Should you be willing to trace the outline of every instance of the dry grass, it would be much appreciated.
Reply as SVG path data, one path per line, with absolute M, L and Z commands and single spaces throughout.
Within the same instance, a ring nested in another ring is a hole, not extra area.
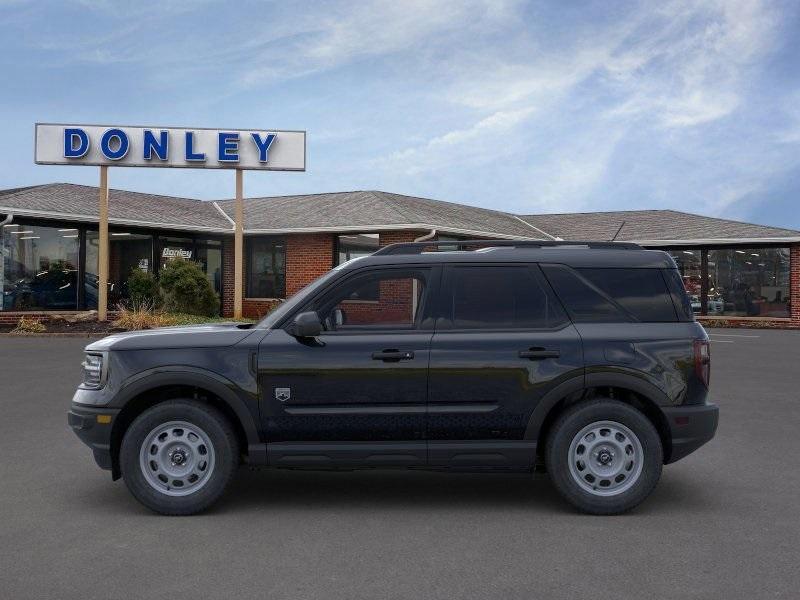
M 22 316 L 19 320 L 15 328 L 10 332 L 13 334 L 42 333 L 46 331 L 46 327 L 39 319 L 26 317 Z
M 112 327 L 127 330 L 142 330 L 168 326 L 173 324 L 169 318 L 164 313 L 154 310 L 152 304 L 145 302 L 138 304 L 134 304 L 129 307 L 121 305 L 118 307 L 119 311 L 117 319 L 113 320 Z
M 129 331 L 151 329 L 159 327 L 178 326 L 201 324 L 217 322 L 230 322 L 235 320 L 218 317 L 205 317 L 180 313 L 169 313 L 153 308 L 152 304 L 146 303 L 128 305 L 118 305 L 118 318 L 112 322 L 113 329 L 120 329 Z M 250 323 L 254 321 L 247 319 L 239 319 L 238 322 Z

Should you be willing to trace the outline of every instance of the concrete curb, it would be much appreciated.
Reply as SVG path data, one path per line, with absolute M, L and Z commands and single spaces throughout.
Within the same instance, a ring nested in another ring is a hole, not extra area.
M 0 338 L 41 338 L 54 337 L 77 338 L 102 338 L 112 334 L 85 333 L 77 333 L 60 332 L 48 333 L 23 333 L 19 334 L 9 333 L 0 333 Z

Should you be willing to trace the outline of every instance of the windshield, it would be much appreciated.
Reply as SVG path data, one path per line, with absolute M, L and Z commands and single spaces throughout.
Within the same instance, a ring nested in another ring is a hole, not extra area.
M 256 326 L 258 328 L 271 328 L 297 307 L 303 304 L 306 300 L 335 276 L 336 272 L 340 270 L 344 265 L 340 265 L 319 277 L 281 304 L 274 310 L 263 318 Z

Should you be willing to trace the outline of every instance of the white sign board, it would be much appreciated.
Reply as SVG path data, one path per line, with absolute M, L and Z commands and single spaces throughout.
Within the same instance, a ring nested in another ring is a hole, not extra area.
M 37 123 L 35 130 L 35 163 L 40 164 L 103 166 L 197 168 L 220 168 L 289 171 L 304 171 L 306 159 L 306 134 L 302 131 L 215 129 L 127 126 L 78 125 Z

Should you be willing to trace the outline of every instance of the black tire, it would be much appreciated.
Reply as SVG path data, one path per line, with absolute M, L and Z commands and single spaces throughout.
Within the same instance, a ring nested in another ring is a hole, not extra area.
M 120 463 L 121 473 L 126 485 L 134 497 L 145 506 L 156 512 L 167 515 L 191 515 L 205 510 L 220 498 L 228 486 L 233 477 L 239 462 L 238 444 L 232 427 L 228 420 L 220 411 L 205 403 L 184 399 L 176 399 L 160 403 L 145 411 L 134 420 L 124 434 L 120 452 Z M 181 421 L 197 427 L 205 434 L 213 450 L 213 467 L 200 488 L 184 496 L 172 496 L 155 488 L 148 480 L 140 464 L 140 452 L 147 438 L 155 428 L 173 421 Z
M 652 492 L 659 480 L 663 464 L 663 449 L 659 434 L 651 422 L 643 413 L 631 406 L 619 401 L 601 398 L 582 402 L 569 407 L 557 417 L 548 436 L 545 451 L 545 458 L 547 470 L 558 492 L 575 507 L 584 512 L 597 515 L 609 515 L 623 513 L 637 506 Z M 629 488 L 622 490 L 614 495 L 597 495 L 604 492 L 595 485 L 593 492 L 586 489 L 594 484 L 575 481 L 578 475 L 574 476 L 570 466 L 570 449 L 573 442 L 584 429 L 603 420 L 620 424 L 635 434 L 642 448 L 641 471 Z

